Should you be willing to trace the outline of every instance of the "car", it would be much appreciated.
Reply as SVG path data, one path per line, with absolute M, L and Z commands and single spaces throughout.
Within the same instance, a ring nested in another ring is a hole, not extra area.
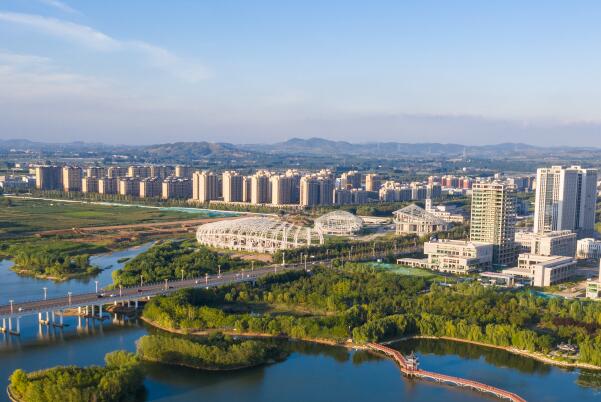
M 21 307 L 19 307 L 18 310 L 20 312 L 24 311 L 25 310 Z
M 138 290 L 137 288 L 137 292 L 139 293 L 143 292 L 143 290 L 139 288 Z
M 110 294 L 109 298 L 110 297 L 114 297 L 117 295 L 113 294 Z
M 103 294 L 99 294 L 98 293 L 97 298 L 103 298 L 104 297 Z

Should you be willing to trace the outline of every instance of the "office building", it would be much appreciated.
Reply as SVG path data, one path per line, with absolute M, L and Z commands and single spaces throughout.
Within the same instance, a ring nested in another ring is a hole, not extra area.
M 77 192 L 81 191 L 82 183 L 82 169 L 79 167 L 67 166 L 62 167 L 62 177 L 63 191 L 68 192 Z
M 541 168 L 537 170 L 537 180 L 534 225 L 534 232 L 541 233 L 562 230 L 571 230 L 577 232 L 579 237 L 590 236 L 594 233 L 595 217 L 597 194 L 597 169 L 584 169 L 579 166 L 574 166 L 567 168 L 560 166 L 554 166 L 550 168 Z
M 98 192 L 101 194 L 117 194 L 119 190 L 118 185 L 118 178 L 114 177 L 103 177 L 98 180 Z
M 162 179 L 158 177 L 150 177 L 148 178 L 144 178 L 140 180 L 140 184 L 139 195 L 142 198 L 147 198 L 160 197 L 162 194 Z
M 36 188 L 39 190 L 58 190 L 62 188 L 62 168 L 57 166 L 35 166 Z
M 223 201 L 227 203 L 238 202 L 243 202 L 243 191 L 244 181 L 243 177 L 234 171 L 225 171 L 222 176 L 222 189 Z
M 573 277 L 575 273 L 576 263 L 575 259 L 571 257 L 557 256 L 541 256 L 530 254 L 520 254 L 518 260 L 518 266 L 513 268 L 505 269 L 501 273 L 530 279 L 532 285 L 539 287 L 550 286 L 568 280 Z
M 473 272 L 486 270 L 492 268 L 493 247 L 491 244 L 459 240 L 446 240 L 434 240 L 424 243 L 424 253 L 428 257 L 424 259 L 415 259 L 409 258 L 399 259 L 397 263 L 414 267 L 425 268 L 456 274 L 467 274 Z
M 170 177 L 163 180 L 162 185 L 162 195 L 161 195 L 163 199 L 187 199 L 192 197 L 192 186 L 193 188 L 192 180 L 187 178 L 174 177 Z
M 445 231 L 449 229 L 449 224 L 441 219 L 429 213 L 415 204 L 412 204 L 394 212 L 394 222 L 396 226 L 396 234 L 415 234 L 420 236 L 439 231 Z
M 600 264 L 599 271 L 597 280 L 590 280 L 587 282 L 586 293 L 586 297 L 592 299 L 597 300 L 601 299 L 601 262 Z
M 212 200 L 217 200 L 219 197 L 219 178 L 215 173 L 208 171 L 198 171 L 193 173 L 192 185 L 193 187 L 192 196 L 193 200 L 203 203 L 206 203 Z
M 574 257 L 576 253 L 576 247 L 577 241 L 575 232 L 569 231 L 556 231 L 545 233 L 523 232 L 516 232 L 515 239 L 517 245 L 520 253 L 525 253 L 544 256 L 559 256 Z
M 515 264 L 517 256 L 517 248 L 515 242 L 515 227 L 516 219 L 514 195 L 513 189 L 506 183 L 499 181 L 482 181 L 473 183 L 472 196 L 470 232 L 470 241 L 493 244 L 493 264 L 511 266 Z
M 576 257 L 582 259 L 601 259 L 601 241 L 590 238 L 586 238 L 577 241 L 577 246 Z

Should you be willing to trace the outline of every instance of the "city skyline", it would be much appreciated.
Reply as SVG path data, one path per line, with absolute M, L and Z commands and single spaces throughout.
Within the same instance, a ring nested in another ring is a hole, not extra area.
M 551 145 L 601 146 L 599 110 L 601 85 L 596 77 L 601 61 L 594 49 L 601 33 L 597 23 L 601 9 L 594 1 L 568 5 L 557 2 L 507 3 L 500 5 L 461 2 L 450 5 L 440 2 L 403 3 L 385 2 L 370 7 L 354 2 L 319 4 L 242 3 L 220 4 L 105 3 L 34 0 L 3 2 L 0 6 L 0 35 L 7 39 L 0 48 L 0 85 L 6 89 L 0 96 L 0 139 L 16 138 L 56 142 L 104 140 L 108 143 L 155 143 L 181 141 L 268 143 L 295 137 L 320 137 L 353 142 L 380 141 L 457 143 L 478 145 L 509 142 Z

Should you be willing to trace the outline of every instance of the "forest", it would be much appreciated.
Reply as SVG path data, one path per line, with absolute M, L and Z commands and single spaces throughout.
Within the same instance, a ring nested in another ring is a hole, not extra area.
M 85 368 L 74 366 L 60 366 L 48 369 L 27 373 L 20 369 L 14 371 L 10 378 L 9 392 L 17 401 L 28 402 L 83 401 L 112 402 L 132 402 L 138 400 L 143 388 L 144 373 L 141 367 L 139 359 L 133 354 L 125 351 L 116 351 L 106 354 L 105 359 L 105 366 L 90 366 Z
M 239 269 L 244 268 L 251 263 L 213 251 L 206 247 L 200 246 L 194 241 L 188 240 L 184 241 L 168 241 L 154 245 L 147 252 L 143 253 L 128 261 L 123 268 L 113 272 L 113 285 L 133 286 L 140 283 L 140 275 L 144 282 L 156 282 L 170 279 L 181 278 L 183 273 L 184 278 L 202 277 L 206 274 L 216 274 L 220 268 L 222 272 L 232 269 Z
M 255 366 L 275 361 L 285 357 L 285 353 L 275 346 L 267 341 L 245 340 L 235 340 L 231 337 L 217 333 L 205 338 L 194 339 L 167 335 L 145 335 L 137 341 L 137 354 L 143 360 L 165 364 L 178 365 L 197 369 L 216 370 L 232 370 Z
M 157 297 L 147 304 L 143 313 L 145 318 L 161 326 L 190 332 L 206 329 L 214 329 L 288 336 L 295 338 L 322 338 L 343 342 L 351 338 L 356 343 L 385 340 L 412 335 L 440 336 L 458 338 L 499 346 L 510 346 L 527 351 L 547 354 L 563 341 L 579 346 L 579 361 L 601 366 L 601 304 L 556 298 L 544 299 L 526 291 L 509 291 L 484 287 L 477 283 L 461 283 L 451 287 L 385 272 L 359 264 L 346 264 L 344 268 L 316 268 L 311 272 L 294 272 L 266 278 L 253 285 L 241 284 L 206 290 L 200 289 L 182 291 L 168 297 Z

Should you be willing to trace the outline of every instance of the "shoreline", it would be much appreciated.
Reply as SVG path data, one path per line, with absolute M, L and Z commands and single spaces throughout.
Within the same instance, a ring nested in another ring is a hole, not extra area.
M 139 319 L 152 327 L 166 332 L 180 335 L 197 336 L 207 336 L 214 332 L 219 332 L 232 337 L 263 338 L 286 340 L 293 340 L 309 342 L 331 346 L 335 346 L 344 347 L 350 349 L 370 350 L 367 346 L 355 344 L 351 342 L 345 342 L 343 343 L 328 339 L 320 338 L 303 338 L 293 337 L 286 335 L 276 335 L 267 333 L 251 332 L 241 332 L 229 330 L 217 330 L 219 329 L 206 330 L 186 331 L 178 329 L 166 328 L 147 318 L 140 316 Z
M 443 336 L 413 335 L 380 342 L 379 343 L 383 345 L 390 345 L 399 342 L 416 339 L 444 340 L 469 344 L 506 351 L 513 354 L 530 358 L 546 364 L 552 365 L 564 368 L 571 368 L 592 370 L 601 371 L 601 366 L 598 366 L 586 363 L 575 362 L 573 363 L 556 360 L 539 352 L 532 352 L 515 348 L 515 347 L 494 345 L 481 342 L 457 338 Z
M 25 269 L 19 269 L 14 266 L 9 268 L 11 270 L 17 274 L 21 276 L 31 277 L 37 279 L 50 280 L 56 282 L 64 282 L 69 280 L 88 277 L 97 275 L 104 270 L 99 268 L 94 272 L 89 272 L 72 274 L 62 277 L 58 277 L 50 275 L 42 274 L 37 274 Z

